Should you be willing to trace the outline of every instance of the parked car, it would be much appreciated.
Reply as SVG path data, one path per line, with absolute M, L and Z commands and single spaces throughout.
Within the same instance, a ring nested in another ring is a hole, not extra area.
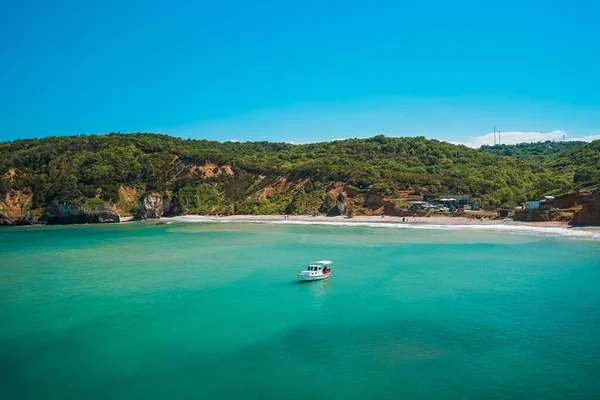
M 463 213 L 465 210 L 461 207 L 462 208 L 458 208 L 456 211 L 456 212 L 461 213 Z
M 440 211 L 446 212 L 450 210 L 448 207 L 442 207 L 441 206 Z

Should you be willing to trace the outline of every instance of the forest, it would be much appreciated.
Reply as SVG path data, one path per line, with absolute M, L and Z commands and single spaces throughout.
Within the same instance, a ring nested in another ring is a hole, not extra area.
M 296 145 L 287 143 L 259 142 L 225 142 L 185 139 L 150 133 L 111 133 L 106 135 L 85 135 L 22 140 L 0 143 L 0 207 L 10 208 L 8 202 L 28 201 L 26 209 L 41 213 L 49 205 L 64 202 L 77 206 L 92 206 L 100 202 L 111 204 L 124 214 L 135 214 L 140 197 L 148 193 L 159 193 L 169 197 L 180 213 L 218 214 L 233 206 L 236 213 L 303 213 L 318 208 L 331 184 L 337 181 L 358 194 L 370 193 L 393 199 L 403 190 L 418 195 L 469 194 L 484 208 L 507 207 L 542 196 L 593 190 L 600 187 L 600 140 L 592 142 L 553 142 L 487 146 L 476 149 L 421 137 L 392 138 L 383 136 Z M 291 182 L 304 182 L 297 186 Z

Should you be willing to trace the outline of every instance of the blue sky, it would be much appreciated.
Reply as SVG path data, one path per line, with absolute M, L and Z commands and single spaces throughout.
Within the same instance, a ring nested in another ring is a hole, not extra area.
M 412 2 L 390 1 L 293 1 L 214 2 L 198 1 L 55 1 L 3 0 L 0 23 L 0 140 L 58 135 L 144 131 L 215 140 L 260 140 L 305 142 L 377 135 L 402 136 L 420 135 L 455 142 L 476 143 L 496 126 L 500 130 L 514 133 L 515 141 L 538 137 L 531 133 L 545 133 L 546 137 L 589 138 L 600 134 L 600 5 L 592 1 Z

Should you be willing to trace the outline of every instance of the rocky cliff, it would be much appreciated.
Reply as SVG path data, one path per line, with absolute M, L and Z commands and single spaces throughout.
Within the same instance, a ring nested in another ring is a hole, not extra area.
M 518 210 L 514 212 L 513 221 L 532 222 L 537 222 L 560 221 L 567 222 L 571 220 L 573 216 L 573 211 L 553 210 Z
M 135 214 L 136 219 L 159 218 L 163 216 L 163 202 L 162 195 L 158 194 L 148 194 L 139 199 L 139 209 L 136 215 Z
M 582 206 L 581 210 L 575 212 L 573 218 L 570 223 L 572 225 L 600 225 L 600 191 L 599 189 L 585 198 L 580 200 L 579 202 Z
M 138 211 L 135 216 L 136 219 L 147 219 L 160 218 L 164 216 L 172 216 L 178 214 L 174 203 L 167 193 L 163 194 L 157 193 L 148 193 L 140 198 Z
M 63 202 L 48 207 L 45 212 L 39 220 L 40 223 L 44 223 L 50 225 L 79 224 L 94 223 L 113 223 L 120 222 L 120 215 L 116 212 L 112 210 L 110 205 L 106 203 L 101 203 L 90 209 L 72 207 Z M 34 223 L 39 221 L 30 221 Z
M 0 200 L 0 225 L 35 224 L 61 224 L 117 222 L 120 215 L 135 215 L 137 219 L 150 219 L 176 215 L 195 214 L 209 215 L 258 214 L 299 214 L 308 215 L 318 212 L 327 216 L 354 215 L 383 215 L 398 216 L 427 215 L 429 211 L 412 209 L 402 196 L 385 197 L 378 193 L 354 187 L 341 181 L 321 182 L 304 177 L 279 176 L 270 178 L 246 174 L 230 175 L 224 172 L 220 175 L 211 177 L 222 181 L 211 181 L 189 184 L 172 192 L 168 190 L 147 192 L 143 187 L 120 187 L 114 200 L 104 201 L 100 197 L 87 199 L 81 205 L 81 200 L 70 203 L 58 203 L 46 208 L 35 206 L 31 192 L 11 190 Z M 596 193 L 566 197 L 560 200 L 567 204 L 575 204 L 582 209 L 571 219 L 576 209 L 538 212 L 534 211 L 516 212 L 515 220 L 532 222 L 539 221 L 569 221 L 573 224 L 600 224 L 600 195 Z M 235 185 L 248 185 L 243 194 L 239 194 Z
M 37 220 L 36 216 L 40 213 L 32 210 L 32 195 L 21 190 L 8 190 L 2 199 L 0 197 L 0 225 L 7 225 L 26 224 L 27 221 Z
M 320 211 L 328 216 L 339 216 L 345 214 L 348 206 L 348 200 L 346 195 L 342 192 L 338 192 L 335 190 L 330 190 L 325 196 L 323 203 L 320 208 Z

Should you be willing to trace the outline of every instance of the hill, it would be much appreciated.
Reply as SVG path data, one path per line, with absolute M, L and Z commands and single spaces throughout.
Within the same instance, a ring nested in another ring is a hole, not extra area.
M 55 137 L 0 143 L 0 212 L 6 220 L 35 220 L 50 207 L 61 202 L 73 207 L 92 211 L 104 202 L 123 215 L 131 215 L 158 199 L 167 214 L 242 214 L 309 213 L 318 209 L 327 212 L 342 192 L 350 208 L 359 213 L 369 213 L 383 206 L 382 199 L 397 200 L 447 194 L 468 194 L 476 198 L 483 207 L 509 206 L 545 195 L 600 187 L 600 142 L 559 145 L 560 150 L 533 151 L 536 145 L 514 148 L 509 155 L 497 155 L 494 148 L 472 149 L 422 137 L 408 138 L 378 137 L 298 145 L 285 143 L 253 142 L 238 143 L 183 139 L 163 135 L 142 133 L 128 134 L 113 133 L 106 135 Z
M 549 141 L 543 142 L 521 143 L 514 145 L 507 145 L 503 144 L 493 145 L 485 145 L 480 147 L 481 150 L 492 154 L 515 157 L 521 159 L 530 159 L 534 158 L 541 159 L 548 156 L 557 155 L 567 150 L 570 150 L 587 144 L 586 142 L 578 141 L 566 141 L 561 142 Z

